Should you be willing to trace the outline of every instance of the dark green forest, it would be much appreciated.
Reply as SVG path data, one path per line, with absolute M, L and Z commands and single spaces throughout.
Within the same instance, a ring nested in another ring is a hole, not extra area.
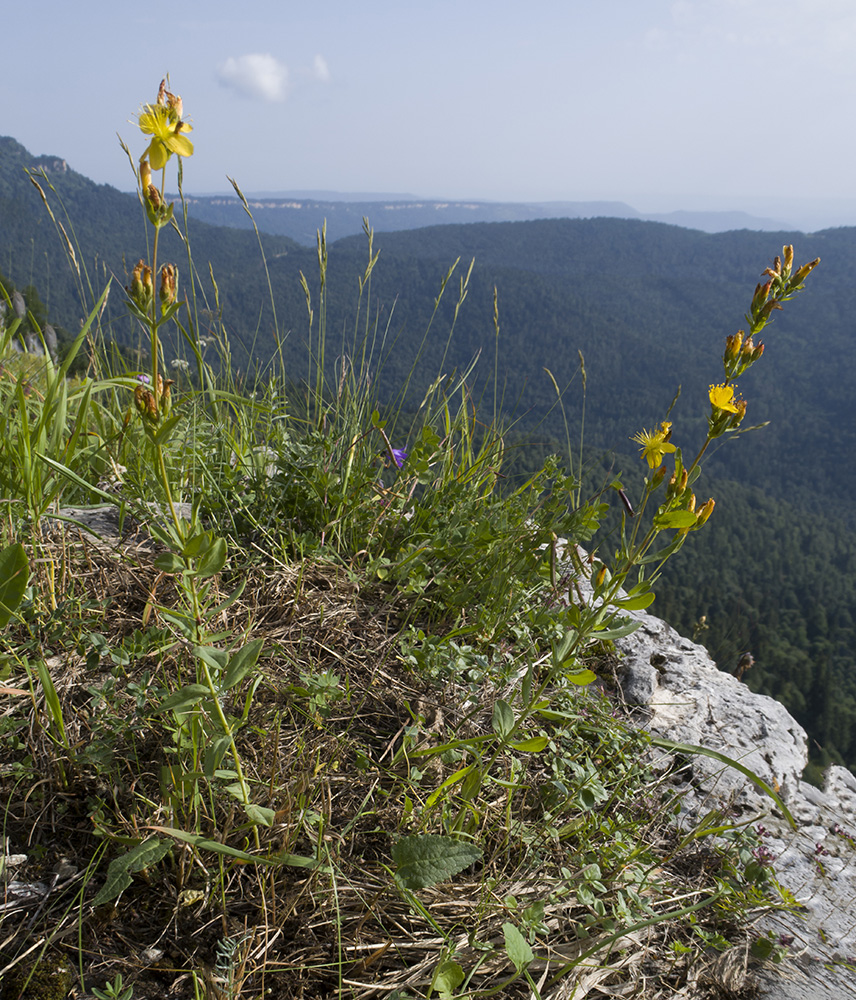
M 472 395 L 492 407 L 495 350 L 498 387 L 522 469 L 549 451 L 565 451 L 565 429 L 549 370 L 562 389 L 572 445 L 576 450 L 584 417 L 584 453 L 593 473 L 609 468 L 631 487 L 645 470 L 629 437 L 661 421 L 680 387 L 673 412 L 674 440 L 690 453 L 705 435 L 708 383 L 720 380 L 723 337 L 741 328 L 754 284 L 784 244 L 794 243 L 798 262 L 822 257 L 805 290 L 764 332 L 766 354 L 738 387 L 748 403 L 746 425 L 769 425 L 724 444 L 707 460 L 697 492 L 718 500 L 713 518 L 676 556 L 658 583 L 654 611 L 690 637 L 704 615 L 706 628 L 696 634 L 725 671 L 748 649 L 758 662 L 745 679 L 749 687 L 778 697 L 810 733 L 815 761 L 835 760 L 856 768 L 856 515 L 855 322 L 856 228 L 840 228 L 813 234 L 742 231 L 711 235 L 664 224 L 607 218 L 457 225 L 375 235 L 380 257 L 362 301 L 374 347 L 370 368 L 381 399 L 398 393 L 421 346 L 420 375 L 411 382 L 411 405 L 440 371 L 462 370 L 478 355 Z M 36 290 L 50 323 L 73 333 L 111 275 L 121 286 L 146 244 L 142 210 L 134 197 L 94 184 L 52 158 L 34 158 L 13 139 L 0 140 L 0 270 L 17 288 Z M 253 231 L 219 228 L 189 220 L 194 261 L 211 262 L 211 270 L 188 280 L 186 247 L 170 232 L 160 254 L 178 264 L 182 288 L 223 316 L 237 368 L 255 377 L 280 345 L 297 384 L 306 375 L 309 328 L 300 274 L 316 289 L 317 253 L 284 237 L 261 234 L 268 272 Z M 328 351 L 334 358 L 353 352 L 354 316 L 368 253 L 366 237 L 348 237 L 329 245 Z M 117 293 L 110 296 L 108 327 L 118 343 L 131 348 L 139 337 Z M 23 168 L 45 172 L 39 181 L 84 270 L 81 280 L 69 266 L 61 234 Z M 475 261 L 447 351 L 447 336 L 471 261 Z M 448 283 L 432 318 L 443 280 L 459 258 Z M 495 289 L 499 308 L 499 338 L 493 324 Z M 578 353 L 585 357 L 585 392 Z

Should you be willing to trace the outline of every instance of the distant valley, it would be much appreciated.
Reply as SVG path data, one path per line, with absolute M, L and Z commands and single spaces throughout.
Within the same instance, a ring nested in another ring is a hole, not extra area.
M 748 649 L 758 661 L 747 679 L 751 687 L 779 697 L 813 737 L 816 759 L 856 764 L 856 361 L 856 228 L 836 228 L 814 233 L 739 230 L 712 234 L 674 224 L 616 217 L 473 221 L 480 204 L 388 208 L 419 227 L 382 232 L 375 202 L 340 203 L 328 221 L 327 321 L 330 363 L 359 355 L 362 336 L 368 335 L 367 364 L 382 410 L 409 384 L 404 406 L 415 410 L 428 383 L 480 360 L 471 380 L 473 399 L 490 408 L 495 395 L 513 428 L 507 437 L 514 475 L 523 475 L 549 451 L 567 453 L 568 437 L 548 370 L 563 389 L 572 452 L 583 434 L 587 489 L 594 491 L 619 474 L 631 493 L 645 470 L 630 436 L 663 420 L 679 386 L 682 392 L 670 418 L 683 448 L 704 437 L 708 383 L 720 379 L 724 337 L 740 328 L 754 285 L 783 243 L 795 243 L 798 261 L 823 258 L 803 292 L 762 336 L 768 351 L 739 388 L 749 402 L 748 423 L 770 426 L 712 450 L 697 491 L 718 500 L 709 528 L 691 537 L 658 584 L 655 610 L 689 635 L 705 615 L 704 640 L 724 670 Z M 118 343 L 134 346 L 140 333 L 122 301 L 130 270 L 147 251 L 138 199 L 80 176 L 59 158 L 36 158 L 12 139 L 0 139 L 0 272 L 18 288 L 39 295 L 51 323 L 69 336 L 111 278 L 105 329 Z M 206 223 L 187 205 L 196 279 L 190 281 L 186 248 L 174 232 L 164 229 L 159 259 L 178 264 L 180 292 L 196 300 L 199 338 L 212 318 L 221 316 L 230 340 L 233 367 L 254 377 L 278 351 L 295 384 L 307 379 L 309 343 L 317 343 L 317 312 L 310 330 L 302 273 L 315 306 L 318 294 L 315 230 L 328 203 L 320 198 L 294 209 L 254 207 L 264 259 L 251 229 Z M 74 245 L 80 276 L 69 266 L 63 239 L 24 169 L 32 169 Z M 268 233 L 265 211 L 300 221 L 301 238 Z M 363 214 L 370 214 L 379 258 L 368 283 Z M 246 213 L 237 201 L 213 207 L 235 220 Z M 498 300 L 499 338 L 493 324 L 494 293 Z M 185 349 L 173 343 L 167 362 Z M 586 359 L 584 391 L 579 351 Z

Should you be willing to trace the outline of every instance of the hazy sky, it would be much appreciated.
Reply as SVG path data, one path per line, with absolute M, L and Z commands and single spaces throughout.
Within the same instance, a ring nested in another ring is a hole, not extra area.
M 136 158 L 147 145 L 135 122 L 141 104 L 155 99 L 160 78 L 169 71 L 173 91 L 182 95 L 196 152 L 185 164 L 185 187 L 190 194 L 228 190 L 227 173 L 247 191 L 320 189 L 412 193 L 425 197 L 507 200 L 623 199 L 643 211 L 735 205 L 764 196 L 853 198 L 856 137 L 850 110 L 856 103 L 856 2 L 852 0 L 327 0 L 187 0 L 174 4 L 118 4 L 113 0 L 29 0 L 4 4 L 0 134 L 12 135 L 34 153 L 58 154 L 88 177 L 130 191 L 135 181 L 115 136 L 121 133 Z

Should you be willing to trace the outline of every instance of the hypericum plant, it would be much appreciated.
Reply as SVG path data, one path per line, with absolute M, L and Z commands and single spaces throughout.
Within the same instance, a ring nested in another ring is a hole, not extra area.
M 672 422 L 664 419 L 655 430 L 642 430 L 633 436 L 649 469 L 639 503 L 632 504 L 618 479 L 612 484 L 622 502 L 620 540 L 610 566 L 599 552 L 590 555 L 592 598 L 585 607 L 572 608 L 571 624 L 580 637 L 590 637 L 623 610 L 645 609 L 655 598 L 651 588 L 667 559 L 682 547 L 688 534 L 701 528 L 712 515 L 715 504 L 713 497 L 700 505 L 692 489 L 701 472 L 701 462 L 711 442 L 739 430 L 747 411 L 747 401 L 736 394 L 736 380 L 763 356 L 764 344 L 754 340 L 784 303 L 803 289 L 805 279 L 819 262 L 819 257 L 795 270 L 793 246 L 784 246 L 782 256 L 763 272 L 766 279 L 756 286 L 746 318 L 748 329 L 727 337 L 723 360 L 724 380 L 710 385 L 708 395 L 710 406 L 707 433 L 692 461 L 686 462 L 681 449 L 672 440 Z M 625 594 L 622 590 L 634 570 L 636 582 Z M 659 493 L 659 501 L 650 519 L 644 516 Z M 569 652 L 574 653 L 581 645 L 575 642 Z M 665 461 L 666 457 L 671 456 L 672 470 Z M 665 533 L 666 544 L 657 547 Z
M 127 292 L 128 308 L 148 333 L 150 341 L 150 373 L 141 374 L 132 382 L 133 398 L 150 452 L 152 471 L 166 504 L 149 530 L 167 549 L 155 558 L 155 568 L 175 579 L 186 606 L 180 609 L 161 609 L 162 617 L 167 620 L 192 650 L 195 672 L 193 682 L 183 685 L 155 709 L 172 718 L 177 765 L 164 768 L 161 786 L 169 799 L 195 811 L 201 801 L 199 785 L 202 776 L 212 781 L 216 773 L 224 774 L 223 758 L 231 752 L 235 781 L 226 789 L 242 803 L 259 844 L 255 823 L 270 821 L 269 811 L 253 805 L 234 735 L 247 718 L 227 714 L 226 699 L 255 666 L 263 643 L 259 639 L 229 653 L 215 644 L 229 635 L 213 635 L 213 621 L 239 594 L 238 590 L 225 602 L 218 602 L 211 582 L 227 562 L 227 541 L 200 523 L 196 504 L 185 518 L 176 503 L 167 448 L 183 416 L 173 405 L 172 390 L 175 380 L 163 377 L 161 330 L 173 320 L 185 337 L 179 314 L 186 304 L 178 298 L 178 268 L 172 263 L 158 263 L 159 233 L 174 220 L 174 205 L 165 201 L 166 169 L 173 155 L 183 158 L 194 154 L 181 97 L 166 89 L 166 80 L 162 80 L 155 103 L 144 105 L 138 120 L 141 133 L 152 138 L 139 160 L 138 179 L 142 203 L 154 231 L 150 263 L 141 259 L 136 265 Z M 160 185 L 153 184 L 153 171 L 160 171 Z

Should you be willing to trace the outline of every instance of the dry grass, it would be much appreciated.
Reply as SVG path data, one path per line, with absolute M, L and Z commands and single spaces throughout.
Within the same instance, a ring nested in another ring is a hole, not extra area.
M 402 833 L 441 830 L 441 810 L 427 808 L 428 795 L 459 765 L 450 758 L 414 756 L 450 738 L 470 739 L 490 733 L 490 689 L 475 706 L 464 688 L 451 684 L 440 689 L 404 667 L 395 644 L 406 609 L 382 587 L 367 587 L 345 568 L 319 564 L 292 566 L 260 560 L 249 568 L 243 597 L 223 615 L 223 630 L 265 640 L 259 679 L 238 743 L 256 802 L 275 810 L 273 825 L 260 828 L 262 858 L 284 852 L 314 861 L 314 867 L 250 864 L 178 841 L 161 865 L 138 873 L 119 898 L 99 908 L 90 903 L 104 881 L 107 861 L 160 828 L 188 826 L 210 840 L 253 851 L 240 804 L 224 795 L 205 794 L 182 809 L 163 790 L 163 769 L 173 761 L 164 720 L 146 715 L 146 684 L 175 685 L 186 654 L 180 643 L 165 641 L 118 670 L 102 655 L 97 665 L 77 640 L 98 631 L 114 651 L 144 622 L 159 626 L 158 608 L 175 599 L 172 581 L 153 569 L 151 547 L 138 541 L 114 549 L 67 535 L 44 546 L 37 573 L 52 572 L 63 601 L 59 622 L 42 621 L 10 638 L 23 646 L 35 638 L 48 663 L 62 707 L 66 744 L 59 743 L 41 692 L 4 698 L 0 755 L 8 852 L 28 858 L 6 878 L 6 905 L 0 916 L 0 968 L 26 971 L 37 956 L 63 955 L 78 973 L 75 997 L 121 973 L 138 998 L 367 998 L 427 996 L 439 961 L 449 956 L 473 974 L 463 995 L 507 998 L 740 997 L 751 995 L 731 970 L 728 990 L 713 961 L 673 951 L 671 943 L 688 939 L 678 923 L 647 927 L 614 942 L 597 922 L 584 929 L 592 914 L 575 893 L 589 846 L 544 825 L 540 788 L 551 776 L 544 755 L 524 755 L 513 793 L 496 784 L 478 800 L 481 863 L 436 886 L 413 893 L 401 889 L 391 875 L 391 846 Z M 681 873 L 674 864 L 658 877 L 654 912 L 664 912 L 709 896 L 715 879 L 703 866 Z M 528 970 L 539 992 L 513 971 L 503 948 L 503 922 L 519 923 L 526 904 L 548 901 L 542 919 L 532 923 L 535 960 Z M 665 857 L 675 846 L 663 809 L 637 824 L 647 849 Z M 338 675 L 332 699 L 314 703 L 305 695 L 305 676 Z M 601 939 L 604 945 L 563 979 L 553 977 Z M 62 629 L 62 616 L 78 615 L 86 627 Z M 661 780 L 651 778 L 650 802 L 662 802 Z M 26 676 L 14 676 L 6 685 L 30 691 Z M 230 708 L 238 715 L 248 690 L 242 688 Z M 560 823 L 583 822 L 566 809 Z M 593 707 L 605 695 L 583 695 Z M 37 886 L 29 897 L 20 886 Z

